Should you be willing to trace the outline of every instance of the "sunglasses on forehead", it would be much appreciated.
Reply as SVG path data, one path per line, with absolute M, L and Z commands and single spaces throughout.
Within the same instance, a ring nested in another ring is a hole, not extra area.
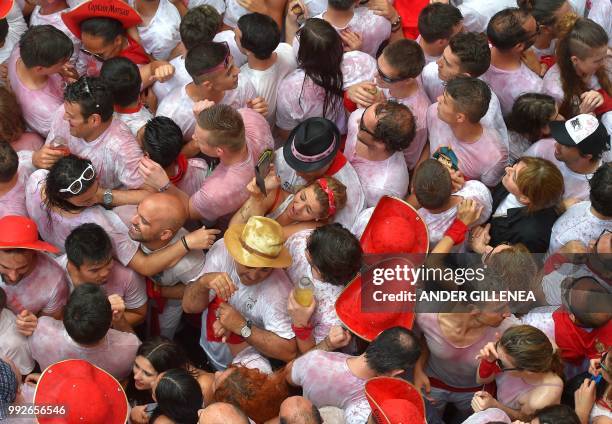
M 61 193 L 70 193 L 75 196 L 81 194 L 83 187 L 83 182 L 90 181 L 95 178 L 95 170 L 92 164 L 89 164 L 85 170 L 82 173 L 79 178 L 74 181 L 66 188 L 58 190 Z
M 204 75 L 229 68 L 231 60 L 231 53 L 228 42 L 224 41 L 220 43 L 224 46 L 225 50 L 225 55 L 222 61 L 218 64 L 210 68 L 204 69 L 197 78 L 199 81 L 195 82 L 199 84 L 201 81 L 201 77 Z

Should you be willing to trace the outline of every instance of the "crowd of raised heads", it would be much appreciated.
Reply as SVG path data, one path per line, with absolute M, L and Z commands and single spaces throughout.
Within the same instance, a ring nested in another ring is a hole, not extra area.
M 612 424 L 612 2 L 608 0 L 0 0 L 0 424 Z

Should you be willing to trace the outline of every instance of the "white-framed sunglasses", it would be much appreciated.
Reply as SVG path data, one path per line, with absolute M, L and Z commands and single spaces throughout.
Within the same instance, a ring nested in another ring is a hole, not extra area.
M 67 188 L 58 190 L 62 193 L 68 192 L 74 195 L 80 195 L 83 188 L 83 181 L 90 181 L 95 178 L 95 170 L 92 164 L 89 164 L 87 168 L 83 171 L 80 177 L 70 184 Z

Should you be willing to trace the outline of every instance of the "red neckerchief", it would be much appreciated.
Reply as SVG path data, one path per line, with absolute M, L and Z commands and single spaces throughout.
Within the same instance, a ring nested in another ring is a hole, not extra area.
M 188 162 L 186 157 L 181 153 L 180 153 L 177 158 L 176 162 L 178 166 L 178 170 L 176 174 L 173 176 L 169 178 L 171 183 L 175 185 L 181 181 L 185 175 L 188 167 Z
M 208 306 L 207 313 L 206 321 L 207 339 L 208 341 L 217 342 L 222 342 L 222 338 L 215 336 L 213 328 L 213 325 L 216 320 L 216 312 L 219 307 L 223 301 L 220 297 L 216 296 L 215 299 L 210 302 Z M 231 333 L 231 335 L 227 338 L 226 342 L 229 344 L 241 344 L 244 340 L 241 336 Z
M 124 57 L 130 60 L 137 65 L 141 65 L 150 63 L 150 59 L 141 45 L 127 35 L 128 46 L 118 54 L 119 57 Z
M 125 114 L 132 114 L 137 112 L 141 110 L 143 104 L 139 103 L 136 106 L 132 107 L 122 107 L 118 105 L 114 105 L 114 111 L 118 113 Z
M 599 356 L 607 347 L 612 345 L 612 320 L 602 327 L 593 329 L 588 332 L 574 324 L 571 320 L 567 311 L 563 307 L 556 310 L 552 315 L 555 326 L 555 340 L 557 345 L 560 349 L 563 360 L 577 365 L 581 363 L 585 357 L 591 359 Z M 600 350 L 596 349 L 599 344 Z
M 556 57 L 553 55 L 544 55 L 539 60 L 541 64 L 545 64 L 547 66 L 547 70 L 553 67 L 556 62 Z
M 160 314 L 164 311 L 167 299 L 161 296 L 161 292 L 156 288 L 155 283 L 152 279 L 146 277 L 145 280 L 146 284 L 146 288 L 147 294 L 149 299 L 153 299 L 156 301 L 158 313 Z
M 341 169 L 346 165 L 347 161 L 346 157 L 340 152 L 337 152 L 336 156 L 331 164 L 329 169 L 325 172 L 324 176 L 332 176 L 334 175 Z

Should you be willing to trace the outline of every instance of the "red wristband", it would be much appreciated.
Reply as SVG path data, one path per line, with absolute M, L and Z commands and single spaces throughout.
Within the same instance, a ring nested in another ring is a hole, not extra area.
M 302 327 L 297 327 L 292 324 L 291 327 L 297 338 L 301 340 L 307 340 L 311 335 L 313 331 L 313 327 L 312 326 Z
M 485 379 L 493 375 L 497 374 L 501 372 L 501 370 L 497 364 L 496 362 L 490 362 L 484 359 L 481 359 L 480 363 L 479 372 L 479 377 L 483 379 Z
M 348 96 L 348 91 L 345 91 L 343 97 L 343 104 L 346 110 L 350 113 L 354 111 L 358 108 L 356 103 L 351 100 Z
M 446 230 L 445 235 L 449 237 L 453 240 L 454 245 L 457 245 L 461 243 L 465 240 L 465 236 L 469 229 L 462 221 L 457 218 L 453 222 L 450 227 Z

